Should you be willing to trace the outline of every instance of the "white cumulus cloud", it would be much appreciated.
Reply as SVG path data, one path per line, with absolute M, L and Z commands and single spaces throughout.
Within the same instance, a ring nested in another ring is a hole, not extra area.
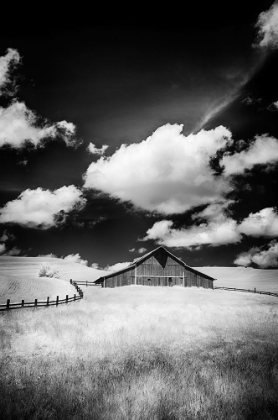
M 62 258 L 65 260 L 65 261 L 73 263 L 76 263 L 87 266 L 88 265 L 88 261 L 81 258 L 81 257 L 78 252 L 77 254 L 70 254 Z
M 248 236 L 261 237 L 278 237 L 278 215 L 273 208 L 266 208 L 257 213 L 251 214 L 240 223 L 237 222 L 223 211 L 229 207 L 230 201 L 211 204 L 203 211 L 192 215 L 192 220 L 202 222 L 183 228 L 175 228 L 174 223 L 170 220 L 162 220 L 156 223 L 148 230 L 146 236 L 141 240 L 153 240 L 159 244 L 171 247 L 183 247 L 187 248 L 198 247 L 205 245 L 216 246 L 240 242 L 244 234 Z M 201 221 L 205 218 L 205 222 Z
M 231 134 L 229 130 L 221 126 L 209 131 L 202 130 L 196 134 L 185 136 L 181 133 L 184 126 L 176 124 L 166 124 L 155 131 L 150 137 L 138 144 L 122 145 L 112 156 L 107 158 L 101 157 L 97 162 L 93 162 L 89 167 L 84 177 L 85 181 L 84 187 L 97 189 L 125 201 L 131 201 L 135 206 L 146 210 L 159 212 L 163 214 L 181 213 L 194 206 L 215 201 L 229 188 L 228 182 L 223 178 L 216 178 L 209 163 L 211 158 L 221 148 L 227 145 L 231 138 Z
M 188 248 L 206 245 L 216 246 L 239 242 L 241 240 L 241 236 L 237 229 L 236 221 L 229 218 L 225 218 L 222 220 L 216 221 L 212 221 L 198 225 L 194 225 L 187 228 L 177 229 L 173 228 L 173 222 L 164 220 L 155 223 L 147 232 L 147 234 L 144 240 L 154 239 L 159 244 L 171 247 L 184 247 Z
M 0 57 L 0 95 L 7 94 L 11 94 L 14 92 L 15 88 L 15 84 L 13 80 L 11 78 L 10 72 L 11 68 L 17 65 L 20 61 L 20 56 L 17 50 L 9 48 L 5 56 Z
M 34 190 L 28 189 L 22 192 L 18 198 L 7 203 L 4 207 L 0 209 L 0 223 L 13 223 L 45 229 L 57 225 L 58 221 L 54 217 L 60 213 L 67 213 L 76 208 L 80 209 L 85 205 L 86 201 L 83 197 L 81 191 L 73 185 L 65 186 L 53 191 L 38 188 Z
M 108 145 L 104 145 L 100 148 L 98 149 L 93 143 L 89 143 L 87 150 L 91 153 L 94 154 L 99 155 L 103 155 L 109 146 Z
M 220 161 L 220 165 L 224 167 L 224 175 L 227 176 L 235 174 L 243 173 L 247 169 L 251 169 L 254 165 L 259 164 L 264 164 L 269 165 L 274 163 L 278 161 L 278 141 L 276 138 L 265 135 L 260 136 L 256 136 L 254 141 L 248 150 L 245 150 L 238 153 L 224 155 Z
M 46 123 L 44 126 L 40 127 L 37 124 L 37 117 L 33 111 L 29 110 L 23 102 L 14 102 L 6 108 L 0 107 L 0 147 L 6 144 L 8 144 L 16 148 L 21 148 L 26 140 L 28 140 L 36 146 L 40 144 L 41 140 L 45 138 L 49 138 L 53 139 L 59 136 L 65 141 L 67 145 L 74 145 L 75 143 L 74 137 L 75 133 L 75 128 L 74 124 L 63 121 L 51 125 Z
M 41 145 L 42 139 L 49 138 L 47 139 L 61 138 L 69 146 L 74 146 L 78 143 L 75 138 L 76 128 L 74 124 L 66 121 L 61 121 L 53 124 L 45 120 L 43 123 L 38 123 L 39 119 L 35 112 L 27 108 L 24 102 L 20 102 L 15 99 L 6 107 L 0 107 L 0 147 L 4 145 L 10 145 L 15 148 L 21 148 L 27 140 L 35 146 Z M 16 89 L 15 81 L 11 74 L 11 69 L 20 62 L 21 58 L 18 52 L 13 49 L 8 49 L 5 56 L 0 57 L 0 95 L 6 95 L 14 93 Z
M 266 208 L 256 213 L 252 213 L 239 224 L 238 230 L 246 235 L 250 236 L 259 237 L 263 236 L 264 237 L 278 237 L 278 213 L 272 208 Z
M 255 263 L 258 267 L 263 268 L 269 268 L 273 267 L 274 268 L 278 267 L 278 244 L 276 240 L 270 242 L 267 250 L 262 250 L 259 248 L 255 247 L 246 252 L 239 254 L 234 262 L 234 264 L 243 266 L 247 266 L 251 264 L 251 263 Z
M 104 270 L 106 270 L 110 272 L 115 272 L 121 270 L 125 268 L 131 264 L 131 262 L 120 262 L 122 263 L 117 263 L 113 265 L 109 266 L 109 265 L 104 268 Z
M 269 47 L 275 50 L 278 46 L 278 2 L 276 0 L 269 10 L 262 12 L 259 16 L 256 25 L 258 29 L 259 40 L 257 45 L 260 47 Z

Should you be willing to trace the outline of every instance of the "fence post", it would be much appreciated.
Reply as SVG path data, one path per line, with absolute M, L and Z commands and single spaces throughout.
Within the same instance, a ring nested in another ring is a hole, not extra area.
M 76 294 L 74 294 L 74 302 L 76 299 Z
M 24 300 L 22 300 L 22 302 L 21 306 L 24 307 Z
M 59 302 L 59 296 L 57 296 L 56 301 L 56 306 L 58 306 Z
M 35 299 L 35 307 L 37 307 L 37 299 Z
M 72 284 L 72 279 L 70 279 L 70 284 Z
M 66 295 L 66 303 L 68 303 L 68 295 Z
M 49 306 L 49 297 L 47 297 L 47 306 Z
M 86 288 L 88 285 L 88 281 L 86 281 Z
M 10 306 L 10 299 L 7 299 L 6 309 L 8 310 Z
M 254 293 L 256 293 L 256 288 L 254 288 Z

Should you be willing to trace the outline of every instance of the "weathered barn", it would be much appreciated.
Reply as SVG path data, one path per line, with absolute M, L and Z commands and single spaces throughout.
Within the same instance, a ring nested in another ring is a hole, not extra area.
M 167 286 L 179 285 L 186 287 L 190 287 L 194 286 L 208 288 L 213 288 L 213 282 L 215 279 L 190 267 L 163 247 L 161 246 L 146 254 L 132 263 L 128 266 L 116 272 L 111 273 L 96 280 L 95 283 L 100 284 L 104 287 L 116 287 L 130 285 Z

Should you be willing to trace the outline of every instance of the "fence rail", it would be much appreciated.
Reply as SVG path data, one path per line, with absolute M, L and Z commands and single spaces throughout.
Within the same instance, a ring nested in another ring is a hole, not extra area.
M 5 311 L 13 309 L 32 308 L 44 307 L 53 306 L 57 306 L 61 304 L 66 304 L 83 299 L 83 292 L 82 290 L 76 282 L 71 279 L 70 284 L 74 286 L 78 293 L 78 295 L 74 294 L 74 296 L 70 297 L 67 294 L 65 299 L 60 299 L 58 295 L 55 300 L 50 300 L 49 296 L 48 298 L 47 296 L 47 300 L 42 300 L 34 299 L 36 300 L 29 302 L 24 301 L 26 300 L 21 300 L 21 302 L 13 303 L 10 302 L 10 298 L 9 300 L 8 298 L 5 304 L 0 304 L 0 311 Z
M 97 284 L 93 283 L 95 282 L 89 281 L 76 281 L 74 282 L 78 285 L 82 285 L 88 287 L 88 286 L 101 287 L 101 285 Z
M 261 294 L 277 297 L 278 299 L 278 293 L 271 292 L 267 291 L 257 290 L 256 288 L 252 289 L 241 289 L 235 288 L 221 287 L 217 287 L 217 286 L 213 288 L 216 289 L 218 289 L 230 291 L 234 291 L 245 292 Z

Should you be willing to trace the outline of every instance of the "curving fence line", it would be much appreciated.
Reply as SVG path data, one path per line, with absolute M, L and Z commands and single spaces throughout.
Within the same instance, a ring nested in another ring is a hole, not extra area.
M 214 289 L 218 289 L 230 291 L 246 292 L 253 293 L 262 294 L 277 297 L 278 299 L 278 293 L 271 292 L 258 290 L 256 288 L 252 289 L 240 289 L 236 288 L 220 287 L 214 287 Z
M 70 297 L 67 294 L 65 299 L 60 299 L 58 295 L 55 300 L 51 300 L 48 296 L 46 301 L 42 300 L 35 299 L 35 300 L 31 302 L 27 302 L 24 300 L 20 301 L 22 302 L 12 303 L 10 302 L 10 298 L 9 300 L 8 298 L 6 304 L 0 304 L 0 311 L 5 311 L 13 309 L 32 308 L 44 307 L 53 306 L 57 306 L 61 304 L 66 304 L 83 299 L 83 292 L 76 282 L 71 279 L 70 284 L 74 286 L 78 294 L 74 294 L 74 296 Z

